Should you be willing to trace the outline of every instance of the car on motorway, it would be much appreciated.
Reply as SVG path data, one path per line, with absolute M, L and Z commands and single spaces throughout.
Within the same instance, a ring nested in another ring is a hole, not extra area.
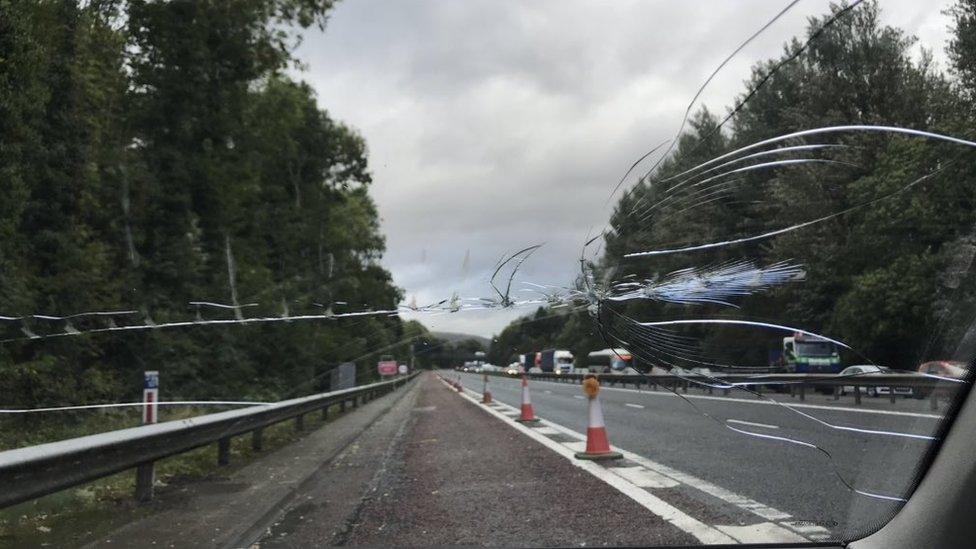
M 969 366 L 966 362 L 955 360 L 936 360 L 924 362 L 917 369 L 917 374 L 928 376 L 936 376 L 945 378 L 961 380 L 969 376 Z M 916 398 L 925 398 L 931 394 L 932 387 L 921 387 L 915 390 Z
M 968 367 L 967 363 L 961 361 L 947 360 L 939 360 L 935 361 L 929 361 L 921 364 L 917 370 L 920 373 L 959 379 L 964 378 L 968 373 Z
M 881 366 L 870 364 L 861 364 L 849 366 L 840 371 L 837 375 L 843 378 L 849 377 L 855 379 L 863 376 L 883 374 L 889 369 Z M 851 384 L 852 385 L 842 385 L 839 390 L 839 395 L 845 395 L 856 391 L 876 398 L 879 394 L 877 387 Z
M 522 374 L 524 370 L 523 365 L 519 362 L 513 362 L 505 369 L 505 373 L 510 376 L 517 376 Z
M 919 395 L 912 386 L 871 386 L 851 384 L 852 385 L 842 385 L 839 391 L 839 395 L 845 395 L 856 391 L 874 397 L 889 395 L 893 392 L 896 396 L 913 397 Z M 850 377 L 854 379 L 867 375 L 890 374 L 912 375 L 915 372 L 897 371 L 888 367 L 871 364 L 856 365 L 848 366 L 838 373 L 838 376 Z

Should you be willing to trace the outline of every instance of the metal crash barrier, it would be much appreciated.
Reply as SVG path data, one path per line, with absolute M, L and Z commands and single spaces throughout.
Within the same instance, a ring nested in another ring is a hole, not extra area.
M 241 409 L 119 430 L 0 452 L 0 507 L 16 504 L 130 469 L 139 467 L 135 496 L 142 501 L 152 497 L 152 462 L 217 442 L 218 446 L 218 464 L 229 464 L 231 437 L 251 432 L 253 448 L 260 449 L 262 442 L 262 428 L 295 418 L 297 430 L 302 428 L 304 415 L 319 410 L 326 415 L 330 406 L 339 405 L 344 411 L 347 403 L 355 406 L 400 388 L 415 377 L 416 373 L 407 376 L 353 388 L 324 393 Z

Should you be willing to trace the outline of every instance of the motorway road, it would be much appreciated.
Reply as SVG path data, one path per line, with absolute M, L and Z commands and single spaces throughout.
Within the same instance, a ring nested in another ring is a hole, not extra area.
M 693 389 L 684 399 L 669 392 L 603 387 L 600 394 L 611 444 L 690 475 L 692 485 L 699 479 L 793 515 L 796 520 L 826 527 L 839 537 L 849 539 L 881 526 L 898 508 L 899 502 L 881 497 L 905 497 L 940 421 L 940 415 L 924 409 L 924 402 L 900 399 L 896 405 L 876 403 L 870 408 L 856 408 L 823 395 L 808 395 L 804 404 L 779 393 L 768 397 L 792 405 L 793 410 L 773 403 L 767 398 L 709 396 Z M 532 380 L 529 388 L 537 416 L 580 433 L 586 433 L 587 404 L 579 385 Z M 520 402 L 520 380 L 492 375 L 489 386 L 495 400 L 518 408 Z M 460 375 L 464 387 L 481 392 L 483 375 L 444 372 L 447 377 Z
M 271 527 L 257 546 L 262 548 L 361 545 L 376 547 L 407 546 L 517 546 L 684 545 L 696 543 L 696 538 L 641 507 L 637 502 L 557 454 L 486 414 L 482 405 L 468 402 L 432 375 L 424 374 L 407 396 L 337 460 L 321 470 L 315 482 L 305 484 L 295 495 L 296 505 Z M 360 492 L 336 489 L 350 473 L 364 466 L 376 471 L 368 487 Z M 336 503 L 345 499 L 361 499 L 356 510 L 338 532 L 333 528 Z M 611 513 L 579 513 L 580 508 L 596 502 L 617 512 Z M 514 469 L 511 462 L 523 464 Z

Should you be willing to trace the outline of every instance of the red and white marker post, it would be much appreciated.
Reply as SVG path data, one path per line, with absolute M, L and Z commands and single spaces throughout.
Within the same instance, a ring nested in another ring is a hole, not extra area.
M 611 450 L 609 443 L 601 406 L 598 395 L 599 391 L 599 383 L 595 375 L 588 375 L 583 382 L 583 389 L 588 398 L 588 422 L 586 448 L 584 452 L 575 452 L 575 457 L 579 459 L 594 460 L 621 459 L 623 457 L 621 453 Z
M 534 416 L 534 411 L 531 402 L 527 378 L 523 373 L 522 380 L 522 393 L 521 414 L 519 418 L 514 420 L 523 423 L 538 423 L 540 420 Z
M 157 423 L 158 417 L 158 403 L 159 381 L 159 375 L 158 371 L 146 371 L 144 374 L 143 409 L 142 424 L 153 424 Z
M 158 417 L 159 371 L 145 371 L 144 376 L 144 382 L 142 420 L 143 425 L 157 423 Z M 138 465 L 136 469 L 136 499 L 141 502 L 146 502 L 153 498 L 155 474 L 153 461 Z
M 488 375 L 484 374 L 483 396 L 482 403 L 486 404 L 490 404 L 492 401 L 492 396 L 489 390 L 488 385 L 489 380 L 488 379 Z

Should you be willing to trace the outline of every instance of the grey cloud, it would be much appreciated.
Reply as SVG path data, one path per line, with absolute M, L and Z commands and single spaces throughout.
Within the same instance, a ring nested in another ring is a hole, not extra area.
M 298 53 L 309 69 L 298 75 L 316 87 L 322 105 L 336 117 L 358 129 L 368 141 L 375 180 L 374 190 L 389 248 L 383 261 L 399 285 L 421 302 L 448 298 L 455 289 L 466 297 L 489 296 L 488 275 L 500 255 L 543 240 L 546 244 L 523 267 L 520 278 L 534 282 L 569 284 L 577 273 L 580 248 L 588 230 L 600 231 L 608 216 L 607 196 L 627 166 L 650 147 L 673 135 L 694 91 L 725 56 L 785 4 L 778 1 L 714 2 L 710 0 L 603 2 L 568 1 L 500 2 L 493 0 L 359 0 L 340 3 L 324 33 L 308 32 Z M 714 80 L 702 102 L 719 113 L 740 93 L 754 61 L 779 55 L 785 39 L 803 32 L 806 17 L 827 11 L 828 2 L 804 2 L 751 45 Z M 940 7 L 900 0 L 884 3 L 889 21 L 919 34 L 923 45 L 941 51 L 946 23 Z M 437 329 L 491 335 L 518 313 L 481 311 L 423 318 Z M 464 281 L 459 271 L 466 248 L 471 250 L 471 270 Z

